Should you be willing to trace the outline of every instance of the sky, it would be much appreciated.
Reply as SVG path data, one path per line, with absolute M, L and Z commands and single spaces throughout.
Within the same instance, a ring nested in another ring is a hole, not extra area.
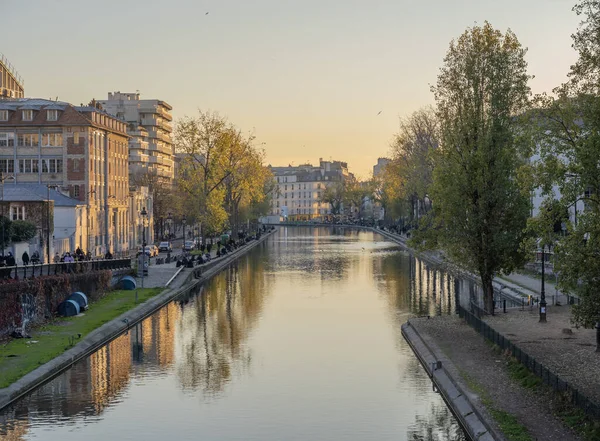
M 351 172 L 367 179 L 378 157 L 388 155 L 390 142 L 398 129 L 399 119 L 424 106 L 434 104 L 430 86 L 434 84 L 450 42 L 469 27 L 487 21 L 500 30 L 512 29 L 528 52 L 529 73 L 536 76 L 530 84 L 534 93 L 548 92 L 565 80 L 570 65 L 577 59 L 570 40 L 580 20 L 571 10 L 575 0 L 167 0 L 98 0 L 0 0 L 3 36 L 1 50 L 24 78 L 26 97 L 53 98 L 77 104 L 106 98 L 108 91 L 140 92 L 143 98 L 161 99 L 172 105 L 175 119 L 196 114 L 200 110 L 218 112 L 245 132 L 254 134 L 266 153 L 266 162 L 275 166 L 296 165 L 326 159 L 347 161 Z

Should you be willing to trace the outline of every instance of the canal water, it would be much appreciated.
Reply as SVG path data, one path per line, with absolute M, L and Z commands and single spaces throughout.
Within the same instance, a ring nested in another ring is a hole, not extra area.
M 0 440 L 86 441 L 99 440 L 303 440 L 359 440 L 456 441 L 465 439 L 458 424 L 440 396 L 433 392 L 430 381 L 401 334 L 400 327 L 410 316 L 454 313 L 455 301 L 453 278 L 414 258 L 377 234 L 339 228 L 281 228 L 277 233 L 204 286 L 175 301 L 0 414 Z

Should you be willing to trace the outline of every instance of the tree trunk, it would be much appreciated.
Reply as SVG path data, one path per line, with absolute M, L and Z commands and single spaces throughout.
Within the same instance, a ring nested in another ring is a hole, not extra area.
M 484 309 L 487 314 L 494 315 L 494 300 L 493 277 L 487 274 L 485 275 L 481 275 L 481 278 L 483 291 Z

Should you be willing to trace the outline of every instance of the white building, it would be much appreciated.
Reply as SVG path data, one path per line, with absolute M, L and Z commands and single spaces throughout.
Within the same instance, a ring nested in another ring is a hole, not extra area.
M 174 151 L 172 137 L 171 113 L 172 107 L 165 102 L 157 99 L 140 99 L 140 93 L 127 93 L 115 92 L 108 94 L 108 99 L 99 101 L 104 110 L 127 123 L 127 132 L 130 137 L 129 144 L 129 171 L 132 182 L 136 182 L 136 176 L 151 173 L 163 178 L 166 182 L 172 183 L 174 178 Z
M 307 220 L 324 217 L 331 214 L 331 207 L 329 203 L 319 202 L 327 186 L 337 182 L 341 182 L 349 176 L 347 163 L 338 161 L 324 161 L 320 159 L 318 167 L 310 164 L 304 164 L 299 166 L 277 167 L 271 167 L 275 183 L 275 188 L 272 195 L 270 216 L 280 215 L 289 220 Z
M 373 166 L 373 177 L 376 177 L 380 175 L 384 170 L 385 166 L 389 164 L 391 160 L 387 158 L 380 157 L 377 161 L 377 164 Z

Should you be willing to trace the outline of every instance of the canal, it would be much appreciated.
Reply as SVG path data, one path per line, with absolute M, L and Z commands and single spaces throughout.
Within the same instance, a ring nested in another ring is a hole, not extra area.
M 401 335 L 400 326 L 412 315 L 451 314 L 456 306 L 452 278 L 416 259 L 375 233 L 338 228 L 283 228 L 204 286 L 175 301 L 0 414 L 0 440 L 86 441 L 99 440 L 359 440 L 456 441 L 465 439 L 458 424 L 440 396 L 432 391 L 431 382 Z

